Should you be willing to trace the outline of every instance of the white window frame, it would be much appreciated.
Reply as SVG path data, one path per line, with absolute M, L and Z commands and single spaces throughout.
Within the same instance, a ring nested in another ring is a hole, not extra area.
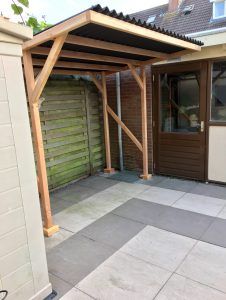
M 226 17 L 226 0 L 211 0 L 209 1 L 213 3 L 213 18 L 214 20 L 219 19 Z M 224 15 L 216 17 L 215 12 L 216 14 L 216 4 L 220 2 L 224 2 Z

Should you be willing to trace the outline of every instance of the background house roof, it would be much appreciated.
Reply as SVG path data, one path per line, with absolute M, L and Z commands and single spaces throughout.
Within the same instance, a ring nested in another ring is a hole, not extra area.
M 177 11 L 169 13 L 168 10 L 168 4 L 163 5 L 149 9 L 138 12 L 131 15 L 131 17 L 134 17 L 143 21 L 147 21 L 150 16 L 156 15 L 155 21 L 152 23 L 158 27 L 162 27 L 167 30 L 174 31 L 180 34 L 187 34 L 202 31 L 219 28 L 226 27 L 226 18 L 216 20 L 212 20 L 213 4 L 208 0 L 183 0 Z M 190 14 L 185 15 L 182 10 L 187 6 L 191 5 L 195 5 L 193 9 Z

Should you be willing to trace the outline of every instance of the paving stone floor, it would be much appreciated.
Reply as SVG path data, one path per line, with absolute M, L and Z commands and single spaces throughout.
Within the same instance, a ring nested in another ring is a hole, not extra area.
M 53 299 L 73 300 L 79 299 L 118 300 L 122 299 L 191 300 L 226 300 L 226 186 L 222 186 L 160 176 L 155 176 L 149 181 L 140 180 L 136 173 L 125 171 L 110 176 L 100 175 L 87 178 L 51 194 L 51 199 L 55 223 L 60 225 L 60 232 L 45 240 L 50 278 L 53 288 L 59 294 Z

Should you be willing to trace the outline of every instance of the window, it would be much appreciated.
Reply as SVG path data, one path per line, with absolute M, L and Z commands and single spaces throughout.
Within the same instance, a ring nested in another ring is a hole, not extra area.
M 213 2 L 213 19 L 218 19 L 224 17 L 226 17 L 226 1 L 224 0 L 216 0 L 211 2 Z
M 199 81 L 200 73 L 191 72 L 185 72 L 181 73 L 163 74 L 161 76 L 160 102 L 161 104 L 161 131 L 164 132 L 184 132 L 182 133 L 199 132 L 199 113 L 199 96 L 200 92 L 199 87 Z
M 212 87 L 211 112 L 211 120 L 213 121 L 217 121 L 226 122 L 226 61 L 223 61 L 219 62 L 214 62 L 212 66 Z
M 148 23 L 153 23 L 155 21 L 156 15 L 151 15 L 153 16 L 149 16 L 147 22 Z

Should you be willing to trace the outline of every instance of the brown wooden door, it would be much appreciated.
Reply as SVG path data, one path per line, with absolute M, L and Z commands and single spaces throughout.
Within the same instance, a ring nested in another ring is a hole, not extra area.
M 154 133 L 154 173 L 200 180 L 205 180 L 205 175 L 206 169 L 205 162 L 206 152 L 206 99 L 207 71 L 207 65 L 201 61 L 197 63 L 192 63 L 172 65 L 166 65 L 158 67 L 154 69 L 153 117 Z

